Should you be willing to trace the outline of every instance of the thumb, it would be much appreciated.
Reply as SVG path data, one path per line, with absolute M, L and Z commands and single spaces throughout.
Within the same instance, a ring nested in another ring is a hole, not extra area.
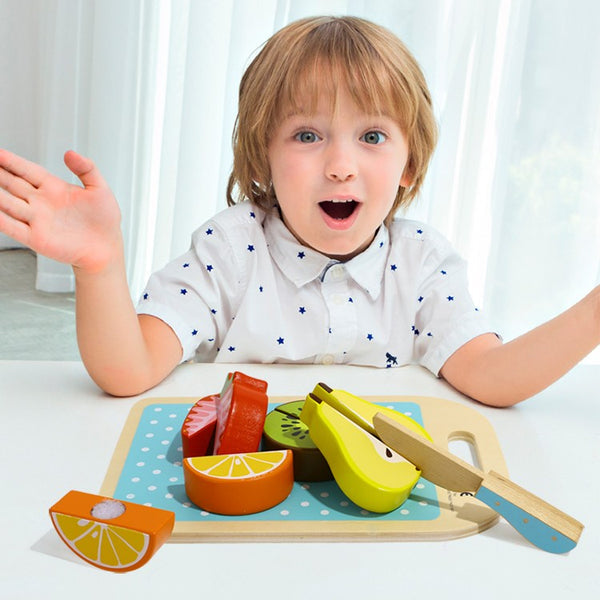
M 64 156 L 64 161 L 69 170 L 79 178 L 84 187 L 107 187 L 106 183 L 93 161 L 69 149 Z

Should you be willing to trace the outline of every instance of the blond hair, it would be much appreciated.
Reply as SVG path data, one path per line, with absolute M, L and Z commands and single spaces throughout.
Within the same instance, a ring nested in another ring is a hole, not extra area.
M 314 17 L 293 22 L 276 33 L 268 40 L 246 70 L 240 83 L 238 113 L 233 135 L 234 162 L 227 189 L 228 205 L 248 199 L 268 210 L 276 201 L 272 188 L 268 154 L 270 137 L 281 119 L 297 106 L 297 99 L 309 97 L 315 109 L 319 96 L 325 93 L 335 102 L 338 88 L 343 85 L 360 108 L 372 114 L 385 114 L 398 122 L 408 142 L 409 156 L 405 174 L 411 183 L 410 187 L 400 187 L 388 219 L 392 218 L 398 208 L 408 206 L 420 189 L 436 142 L 437 132 L 429 91 L 419 65 L 403 43 L 393 34 L 383 27 L 357 17 Z M 232 197 L 237 186 L 237 198 Z

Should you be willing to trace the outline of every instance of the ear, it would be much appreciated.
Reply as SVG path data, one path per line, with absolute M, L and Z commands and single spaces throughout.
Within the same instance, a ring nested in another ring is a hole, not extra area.
M 404 188 L 409 188 L 413 185 L 415 177 L 413 171 L 413 167 L 409 161 L 406 165 L 403 173 L 400 180 L 400 186 Z
M 404 188 L 409 188 L 412 186 L 413 182 L 412 177 L 409 177 L 411 176 L 405 174 L 401 177 L 400 182 L 400 186 Z

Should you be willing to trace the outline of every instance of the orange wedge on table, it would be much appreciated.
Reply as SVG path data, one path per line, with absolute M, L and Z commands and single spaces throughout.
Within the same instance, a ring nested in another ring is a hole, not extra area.
M 53 524 L 60 537 L 70 549 L 82 559 L 102 569 L 124 572 L 139 568 L 148 561 L 163 543 L 170 537 L 175 522 L 174 513 L 161 509 L 122 501 L 77 491 L 71 491 L 49 509 Z
M 288 450 L 271 451 L 234 454 L 226 454 L 186 458 L 183 462 L 186 493 L 192 502 L 208 512 L 227 515 L 241 515 L 259 512 L 270 508 L 283 501 L 290 494 L 293 484 L 293 465 L 292 452 Z

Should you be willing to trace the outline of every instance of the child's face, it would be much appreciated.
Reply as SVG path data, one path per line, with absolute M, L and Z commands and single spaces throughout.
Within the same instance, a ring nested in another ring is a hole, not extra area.
M 403 174 L 408 158 L 408 145 L 399 125 L 390 117 L 365 114 L 355 103 L 346 91 L 339 90 L 337 108 L 333 111 L 328 97 L 320 98 L 314 114 L 293 113 L 286 116 L 274 132 L 269 145 L 268 154 L 274 190 L 286 225 L 299 241 L 332 258 L 347 260 L 363 251 L 370 243 L 391 209 L 400 185 L 405 187 L 411 184 Z

